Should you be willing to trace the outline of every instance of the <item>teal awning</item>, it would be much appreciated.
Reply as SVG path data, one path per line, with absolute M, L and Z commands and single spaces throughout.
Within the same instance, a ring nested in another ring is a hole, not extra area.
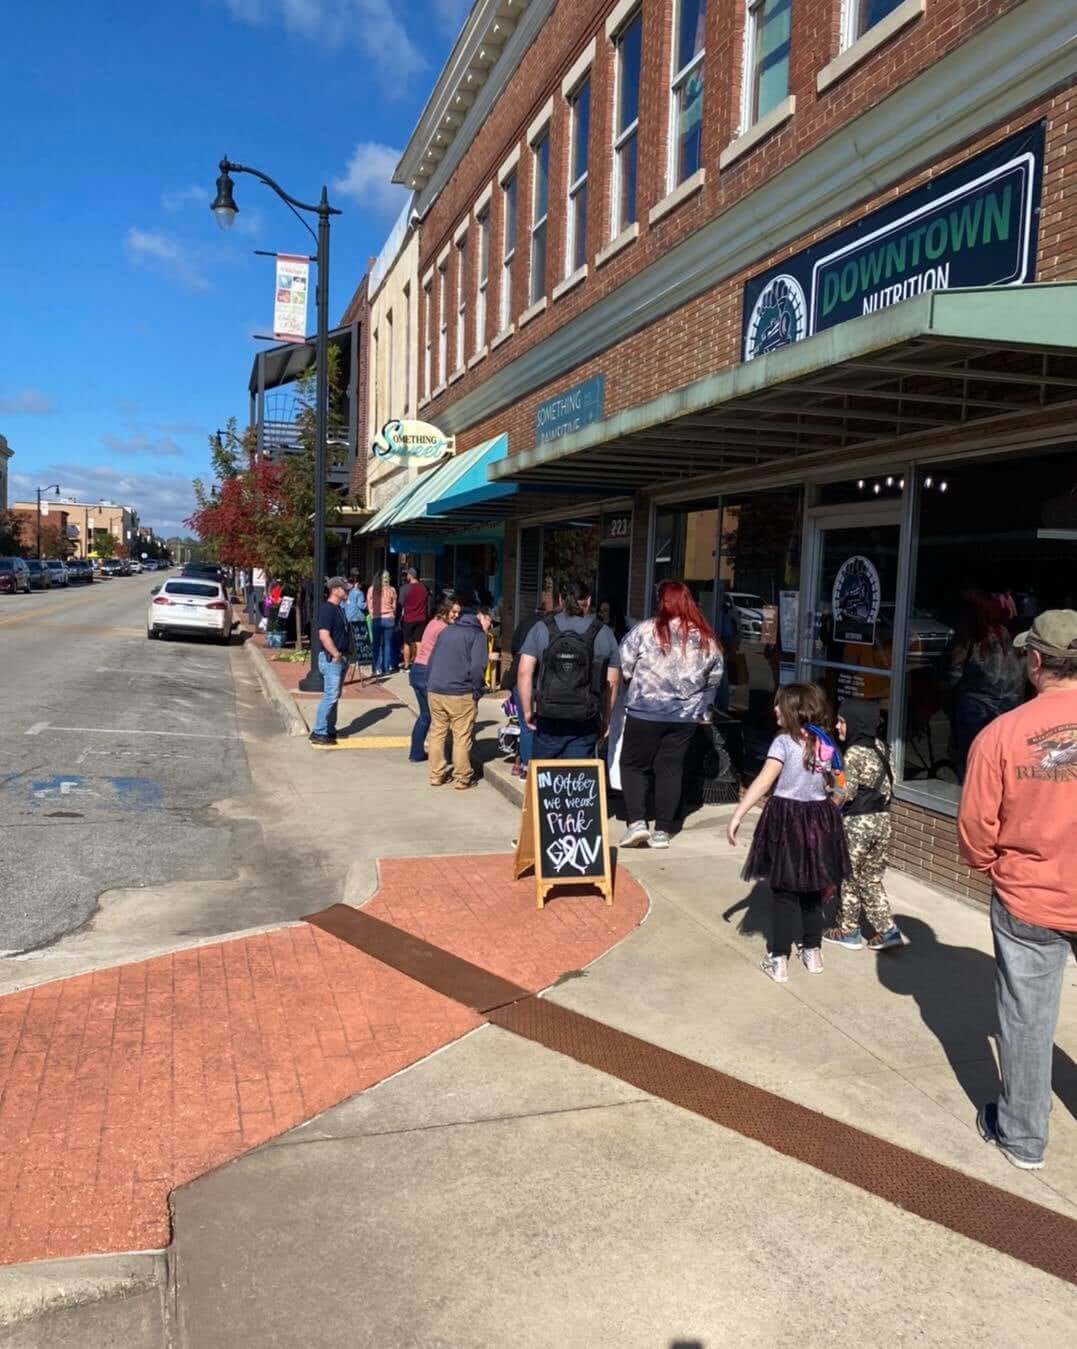
M 470 450 L 447 459 L 415 480 L 404 485 L 398 492 L 362 529 L 365 534 L 380 533 L 391 527 L 395 529 L 406 527 L 411 533 L 417 528 L 428 528 L 433 524 L 442 525 L 438 509 L 439 499 L 456 490 L 467 490 L 486 481 L 486 464 L 508 453 L 508 435 L 501 435 Z

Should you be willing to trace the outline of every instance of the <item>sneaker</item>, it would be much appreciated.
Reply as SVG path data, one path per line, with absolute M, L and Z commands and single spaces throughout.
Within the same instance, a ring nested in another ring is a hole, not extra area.
M 819 974 L 823 972 L 823 961 L 821 949 L 817 947 L 813 948 L 802 947 L 800 951 L 800 959 L 805 969 L 812 974 Z
M 859 929 L 847 933 L 838 928 L 825 929 L 822 935 L 824 942 L 838 945 L 850 950 L 858 950 L 863 949 L 864 943 L 862 935 Z
M 636 821 L 629 824 L 627 831 L 621 839 L 618 846 L 622 848 L 631 848 L 640 846 L 652 840 L 646 821 Z M 666 845 L 668 847 L 668 835 Z
M 788 958 L 773 955 L 768 951 L 760 963 L 760 969 L 776 983 L 784 983 L 788 981 Z
M 880 951 L 904 946 L 907 942 L 903 934 L 895 924 L 886 933 L 873 935 L 867 942 L 868 948 L 875 951 Z
M 327 734 L 315 733 L 312 732 L 308 738 L 311 744 L 324 747 L 333 746 L 336 742 L 335 737 L 331 737 Z
M 670 847 L 670 836 L 667 831 L 655 829 L 652 833 L 650 839 L 650 847 L 654 849 L 665 849 Z
M 976 1121 L 978 1131 L 984 1142 L 996 1145 L 1004 1157 L 1016 1168 L 1024 1170 L 1038 1170 L 1043 1168 L 1044 1162 L 1043 1158 L 1035 1161 L 1021 1158 L 1005 1147 L 998 1133 L 997 1120 L 997 1103 L 988 1103 L 978 1110 Z

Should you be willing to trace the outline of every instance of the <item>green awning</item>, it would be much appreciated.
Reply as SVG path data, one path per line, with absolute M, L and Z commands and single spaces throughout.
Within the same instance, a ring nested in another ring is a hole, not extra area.
M 438 498 L 446 496 L 464 480 L 470 481 L 476 473 L 485 473 L 486 460 L 507 448 L 507 437 L 499 436 L 485 442 L 464 453 L 454 455 L 402 487 L 392 499 L 366 524 L 361 532 L 367 534 L 380 533 L 391 527 L 426 528 L 433 526 L 442 527 L 443 523 L 437 516 L 428 512 L 428 506 L 435 506 Z
M 965 427 L 978 421 L 1020 416 L 1077 398 L 1077 282 L 929 292 L 735 366 L 590 425 L 561 440 L 518 453 L 489 466 L 490 482 L 574 486 L 613 480 L 630 490 L 708 474 L 775 466 L 808 456 L 849 458 L 894 450 L 913 437 Z

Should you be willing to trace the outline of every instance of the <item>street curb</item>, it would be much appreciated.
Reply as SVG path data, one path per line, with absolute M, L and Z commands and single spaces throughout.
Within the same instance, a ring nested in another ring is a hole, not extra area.
M 307 726 L 299 714 L 289 694 L 284 690 L 276 679 L 263 653 L 253 640 L 248 640 L 242 645 L 253 663 L 255 673 L 266 697 L 276 706 L 285 724 L 286 733 L 290 736 L 305 737 L 309 734 Z
M 168 1283 L 166 1252 L 153 1251 L 76 1257 L 68 1259 L 38 1261 L 0 1268 L 0 1327 L 12 1327 L 67 1308 L 127 1297 L 154 1289 L 164 1290 Z

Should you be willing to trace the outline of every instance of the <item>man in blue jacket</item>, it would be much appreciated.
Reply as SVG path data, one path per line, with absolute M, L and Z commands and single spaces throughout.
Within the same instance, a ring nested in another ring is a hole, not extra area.
M 478 611 L 475 592 L 461 591 L 457 597 L 462 609 L 459 618 L 439 633 L 427 665 L 427 688 L 431 721 L 428 744 L 431 785 L 440 786 L 453 779 L 456 790 L 469 789 L 473 780 L 471 757 L 478 700 L 484 689 L 484 677 L 488 659 L 487 634 L 490 624 L 488 613 Z M 451 773 L 445 754 L 446 739 L 451 730 L 453 741 Z

